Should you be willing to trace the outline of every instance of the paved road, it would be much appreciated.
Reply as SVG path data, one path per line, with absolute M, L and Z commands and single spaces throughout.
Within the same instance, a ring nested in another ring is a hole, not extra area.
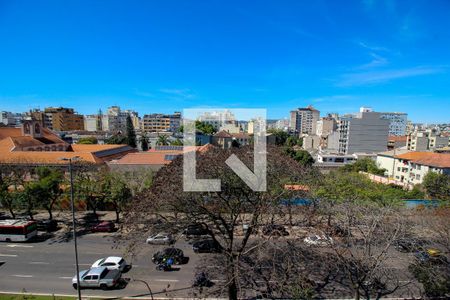
M 0 261 L 6 262 L 0 268 L 0 292 L 19 292 L 69 294 L 77 293 L 71 286 L 71 280 L 75 273 L 73 242 L 57 242 L 54 238 L 46 241 L 34 243 L 0 243 Z M 200 255 L 192 252 L 191 245 L 182 240 L 175 245 L 184 251 L 185 255 L 189 257 L 189 263 L 180 266 L 178 271 L 167 272 L 157 271 L 151 260 L 152 254 L 165 246 L 143 245 L 142 250 L 132 262 L 133 268 L 122 277 L 145 280 L 150 286 L 154 294 L 162 297 L 179 296 L 188 296 L 190 292 L 196 264 L 204 253 Z M 124 256 L 130 263 L 130 258 L 125 255 L 123 249 L 115 248 L 111 235 L 95 233 L 81 236 L 78 240 L 80 269 L 86 269 L 97 259 L 111 255 L 117 255 Z M 82 290 L 83 295 L 108 297 L 121 296 L 132 296 L 148 294 L 148 290 L 143 283 L 130 281 L 124 289 L 106 291 L 98 290 Z M 163 289 L 170 291 L 167 296 Z

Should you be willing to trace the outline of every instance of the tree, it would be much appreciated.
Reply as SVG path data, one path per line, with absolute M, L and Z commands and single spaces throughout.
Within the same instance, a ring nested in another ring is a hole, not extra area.
M 302 145 L 303 140 L 294 136 L 290 136 L 286 138 L 285 146 L 290 147 L 298 146 L 301 147 Z
M 147 136 L 144 134 L 143 133 L 140 139 L 141 147 L 142 151 L 147 151 L 149 149 L 148 140 Z
M 372 159 L 368 157 L 360 159 L 357 160 L 357 161 L 352 164 L 348 164 L 342 167 L 343 170 L 350 172 L 360 172 L 360 171 L 382 176 L 383 176 L 386 170 L 378 168 L 375 161 Z
M 429 171 L 425 176 L 422 183 L 429 198 L 439 199 L 444 200 L 450 200 L 450 175 L 443 174 L 439 174 L 431 171 Z
M 304 166 L 308 166 L 309 167 L 313 165 L 315 161 L 309 153 L 308 151 L 304 150 L 295 150 L 291 148 L 287 147 L 284 150 L 285 153 L 292 158 L 302 165 Z
M 412 278 L 406 273 L 401 273 L 392 268 L 390 261 L 399 260 L 398 252 L 390 250 L 393 243 L 403 237 L 406 231 L 407 225 L 404 217 L 395 210 L 388 207 L 369 206 L 346 202 L 332 208 L 336 210 L 334 222 L 341 233 L 340 242 L 334 241 L 329 243 L 329 247 L 333 250 L 333 257 L 339 272 L 336 280 L 339 284 L 353 292 L 355 300 L 359 300 L 362 296 L 366 299 L 374 298 L 379 299 L 395 292 L 399 289 L 407 286 L 412 282 Z
M 87 208 L 91 210 L 97 220 L 98 220 L 97 210 L 104 202 L 108 192 L 110 188 L 110 181 L 106 180 L 107 169 L 92 169 L 87 166 L 84 168 L 82 166 L 77 169 L 75 178 L 74 183 L 74 188 L 77 198 L 86 202 Z
M 128 142 L 127 137 L 121 134 L 116 134 L 106 139 L 105 140 L 105 144 L 128 144 Z
M 107 185 L 110 188 L 104 192 L 106 192 L 106 198 L 105 200 L 113 205 L 116 215 L 116 223 L 119 223 L 119 218 L 120 214 L 123 210 L 130 202 L 132 195 L 130 188 L 127 185 L 122 179 L 120 175 L 113 173 L 109 173 L 105 179 L 105 180 L 109 181 Z
M 288 133 L 282 130 L 278 129 L 270 129 L 266 132 L 269 133 L 275 136 L 275 141 L 276 145 L 285 145 L 286 143 L 287 138 L 288 140 L 289 135 Z
M 8 210 L 12 218 L 15 218 L 14 207 L 15 209 L 17 197 L 15 197 L 15 193 L 17 192 L 16 185 L 14 185 L 16 176 L 16 173 L 11 169 L 4 166 L 0 169 L 0 205 Z M 11 190 L 12 187 L 15 190 Z
M 178 138 L 177 139 L 171 142 L 170 144 L 176 146 L 183 146 L 183 142 Z
M 156 144 L 160 146 L 169 145 L 168 137 L 165 135 L 158 135 L 158 138 Z
M 249 252 L 256 247 L 253 243 L 249 243 L 250 236 L 265 224 L 270 224 L 272 212 L 279 211 L 282 199 L 295 197 L 297 191 L 288 190 L 284 188 L 285 183 L 296 183 L 307 174 L 309 170 L 294 162 L 275 147 L 267 147 L 267 192 L 256 192 L 250 189 L 225 163 L 230 154 L 236 154 L 251 170 L 253 165 L 253 155 L 248 146 L 226 150 L 217 148 L 213 148 L 197 156 L 197 178 L 220 178 L 222 191 L 212 192 L 183 192 L 183 164 L 182 157 L 178 157 L 170 164 L 162 168 L 155 179 L 151 188 L 148 192 L 144 192 L 132 205 L 126 216 L 126 223 L 131 230 L 129 238 L 135 238 L 130 242 L 138 242 L 142 234 L 141 224 L 149 224 L 151 231 L 155 232 L 164 227 L 168 230 L 181 227 L 194 222 L 202 224 L 210 234 L 212 239 L 218 243 L 223 250 L 221 256 L 225 263 L 220 266 L 221 272 L 225 277 L 225 286 L 229 299 L 238 299 L 241 290 L 239 283 L 243 276 L 251 276 L 251 274 L 242 274 L 239 270 L 244 254 Z M 155 224 L 154 220 L 160 220 L 160 224 Z M 247 225 L 243 233 L 243 224 Z
M 61 171 L 47 167 L 39 167 L 35 169 L 35 173 L 37 176 L 37 180 L 28 184 L 27 187 L 28 196 L 31 197 L 36 206 L 45 208 L 49 215 L 50 221 L 53 217 L 52 213 L 54 206 L 62 193 L 61 184 L 63 183 L 64 177 L 63 173 Z
M 201 132 L 206 135 L 214 135 L 212 134 L 216 133 L 216 129 L 211 124 L 203 122 L 197 120 L 196 122 L 195 120 L 195 126 L 196 130 Z
M 136 136 L 133 123 L 130 115 L 127 115 L 126 122 L 126 140 L 128 145 L 133 148 L 136 148 L 137 146 L 136 140 Z
M 77 143 L 78 144 L 98 144 L 98 141 L 96 137 L 91 136 L 89 137 L 84 137 L 79 139 Z

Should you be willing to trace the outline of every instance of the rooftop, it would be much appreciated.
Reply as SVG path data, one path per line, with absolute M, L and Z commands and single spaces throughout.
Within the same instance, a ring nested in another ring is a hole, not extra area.
M 450 154 L 446 153 L 421 152 L 410 152 L 399 155 L 394 156 L 399 159 L 407 160 L 417 164 L 435 167 L 440 168 L 450 168 Z

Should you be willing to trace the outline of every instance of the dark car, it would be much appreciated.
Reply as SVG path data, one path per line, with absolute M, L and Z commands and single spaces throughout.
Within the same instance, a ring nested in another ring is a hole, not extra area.
M 182 264 L 186 259 L 182 250 L 178 248 L 171 247 L 169 248 L 165 248 L 164 250 L 156 252 L 153 256 L 152 259 L 153 263 L 158 264 L 158 265 L 164 263 L 168 258 L 172 258 L 174 260 L 174 264 Z
M 264 235 L 277 236 L 285 236 L 289 235 L 289 234 L 285 228 L 285 227 L 281 225 L 271 224 L 272 225 L 268 225 L 264 226 L 262 231 Z
M 57 221 L 53 220 L 40 220 L 42 221 L 37 221 L 37 228 L 39 231 L 43 231 L 50 232 L 55 231 L 58 229 L 58 225 Z
M 196 236 L 207 235 L 208 233 L 207 227 L 201 224 L 190 224 L 192 225 L 188 225 L 186 229 L 182 233 L 186 236 Z
M 400 252 L 407 252 L 411 253 L 412 252 L 416 252 L 422 250 L 425 244 L 426 243 L 422 241 L 417 239 L 408 239 L 404 238 L 406 239 L 401 239 L 396 241 L 394 244 L 395 249 Z
M 115 226 L 113 222 L 109 221 L 103 221 L 93 226 L 91 229 L 92 232 L 114 232 L 115 230 Z
M 209 240 L 204 240 L 198 241 L 193 244 L 193 251 L 196 253 L 218 253 L 222 251 L 221 247 L 218 242 L 214 241 L 215 240 L 207 239 Z

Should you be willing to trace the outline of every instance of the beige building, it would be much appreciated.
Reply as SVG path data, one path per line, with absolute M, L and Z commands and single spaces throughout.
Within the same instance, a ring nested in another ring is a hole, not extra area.
M 181 122 L 181 113 L 177 112 L 171 115 L 165 114 L 154 114 L 144 115 L 144 116 L 141 122 L 141 128 L 144 132 L 148 133 L 157 132 L 176 132 L 180 128 Z
M 44 110 L 44 115 L 40 114 L 40 119 L 44 118 L 44 127 L 57 131 L 63 131 L 84 130 L 84 119 L 82 115 L 76 114 L 72 108 L 56 107 L 49 107 Z M 36 116 L 38 113 L 36 111 Z
M 416 131 L 408 135 L 406 144 L 408 150 L 415 151 L 431 151 L 437 148 L 445 147 L 450 145 L 449 137 L 443 136 L 438 135 L 435 130 L 430 129 L 425 131 Z
M 316 132 L 317 121 L 318 121 L 320 116 L 320 112 L 311 106 L 304 108 L 299 108 L 290 112 L 290 129 L 300 134 L 309 134 L 307 135 L 315 134 Z
M 317 121 L 316 131 L 316 135 L 321 137 L 326 136 L 337 130 L 337 123 L 335 119 L 329 116 L 328 117 L 324 117 Z

